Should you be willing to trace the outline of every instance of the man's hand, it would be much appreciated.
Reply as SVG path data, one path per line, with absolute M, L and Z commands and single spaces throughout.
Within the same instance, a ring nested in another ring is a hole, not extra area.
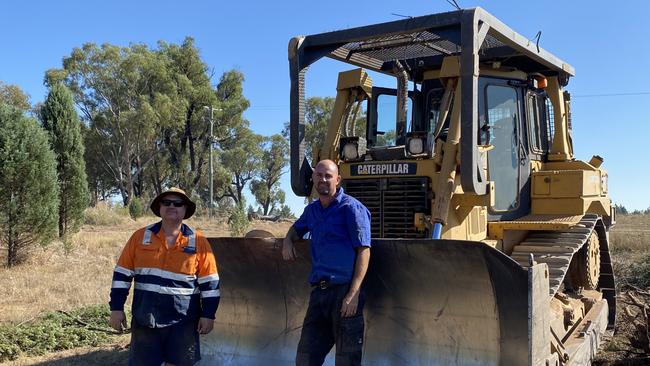
M 282 251 L 282 255 L 284 260 L 295 260 L 296 256 L 294 245 L 291 237 L 289 235 L 283 240 Z
M 342 317 L 348 317 L 352 316 L 356 314 L 358 305 L 359 297 L 359 292 L 355 291 L 354 293 L 348 293 L 342 301 L 341 314 Z
M 210 333 L 213 329 L 214 323 L 214 319 L 200 317 L 198 325 L 197 330 L 199 334 L 204 335 Z
M 109 322 L 109 325 L 114 329 L 120 332 L 123 332 L 127 327 L 126 317 L 124 311 L 114 310 L 116 311 L 111 311 Z

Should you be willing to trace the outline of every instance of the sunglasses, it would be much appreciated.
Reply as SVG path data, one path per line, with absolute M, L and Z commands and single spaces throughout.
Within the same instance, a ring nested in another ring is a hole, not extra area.
M 163 199 L 160 201 L 161 205 L 168 207 L 172 205 L 175 207 L 183 207 L 185 204 L 185 202 L 181 200 L 173 200 Z

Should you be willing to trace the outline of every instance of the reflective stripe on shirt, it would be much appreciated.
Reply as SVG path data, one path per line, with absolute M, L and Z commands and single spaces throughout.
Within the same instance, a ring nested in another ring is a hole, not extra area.
M 195 294 L 200 292 L 198 288 L 178 288 L 166 287 L 154 284 L 140 283 L 136 282 L 135 287 L 136 290 L 139 290 L 153 292 L 161 294 L 170 295 L 184 295 L 186 296 Z
M 112 288 L 126 289 L 130 289 L 131 285 L 131 282 L 119 281 L 113 281 L 112 284 Z
M 151 236 L 153 233 L 153 231 L 151 229 L 157 224 L 152 224 L 148 226 L 147 226 L 144 232 L 142 244 L 145 245 L 147 245 L 151 244 Z
M 219 281 L 219 279 L 220 279 L 218 274 L 214 274 L 207 276 L 198 278 L 198 283 L 201 284 L 212 281 Z
M 180 273 L 176 273 L 168 271 L 163 270 L 159 268 L 150 268 L 142 267 L 140 268 L 135 268 L 134 274 L 139 275 L 146 275 L 157 276 L 166 279 L 178 281 L 191 282 L 197 279 L 197 275 L 189 275 Z
M 220 290 L 218 289 L 214 290 L 204 291 L 201 291 L 201 296 L 202 298 L 213 297 L 220 297 Z
M 128 269 L 117 265 L 114 270 L 114 272 L 117 272 L 129 277 L 131 277 L 134 275 L 134 271 Z

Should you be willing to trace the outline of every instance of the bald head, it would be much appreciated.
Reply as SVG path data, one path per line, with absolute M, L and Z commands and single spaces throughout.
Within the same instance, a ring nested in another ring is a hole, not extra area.
M 335 196 L 337 187 L 341 179 L 337 164 L 331 160 L 326 159 L 319 161 L 314 170 L 312 177 L 316 190 L 318 193 L 321 200 L 326 199 L 330 199 Z
M 338 175 L 338 168 L 337 164 L 333 161 L 329 159 L 326 159 L 319 161 L 316 166 L 315 169 L 319 169 L 319 167 L 320 167 L 324 169 L 329 169 L 336 172 L 336 175 Z

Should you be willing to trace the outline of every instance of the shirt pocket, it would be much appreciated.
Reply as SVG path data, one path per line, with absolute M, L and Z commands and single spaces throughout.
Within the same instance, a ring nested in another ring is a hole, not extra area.
M 135 252 L 135 256 L 134 263 L 135 267 L 154 268 L 159 267 L 161 253 L 160 252 L 160 246 L 156 245 L 145 245 L 139 244 L 136 248 Z
M 169 270 L 173 272 L 185 274 L 190 275 L 194 275 L 197 273 L 198 261 L 196 251 L 186 250 L 187 247 L 182 247 L 171 251 L 168 255 L 168 262 Z

